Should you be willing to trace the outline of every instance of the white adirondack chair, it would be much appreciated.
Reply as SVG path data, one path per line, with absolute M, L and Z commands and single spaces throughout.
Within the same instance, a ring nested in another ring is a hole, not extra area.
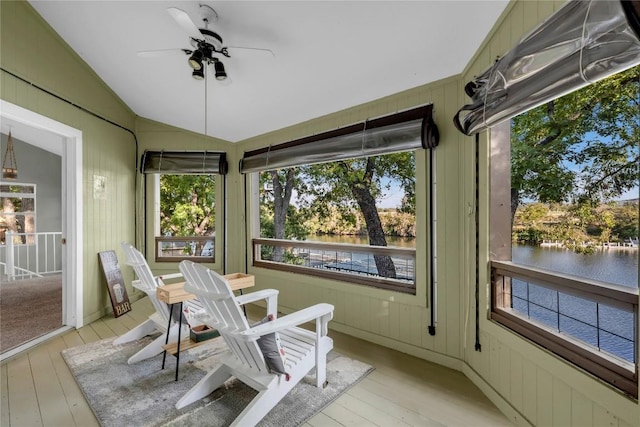
M 156 289 L 161 283 L 160 277 L 154 277 L 142 253 L 130 244 L 122 241 L 121 246 L 126 255 L 128 265 L 132 266 L 137 277 L 132 283 L 132 286 L 146 293 L 156 311 L 146 320 L 126 333 L 114 340 L 114 344 L 121 344 L 139 339 L 157 332 L 163 332 L 160 336 L 128 359 L 129 365 L 150 358 L 162 352 L 166 337 L 167 327 L 169 323 L 170 311 L 166 303 L 157 299 Z M 182 328 L 179 335 L 183 338 L 189 336 L 189 325 L 194 326 L 202 323 L 197 321 L 195 317 L 185 317 L 186 323 L 180 324 L 172 319 L 169 334 L 169 343 L 177 342 L 179 329 Z M 192 313 L 198 313 L 198 303 L 191 303 L 188 311 Z M 166 279 L 181 277 L 181 272 L 162 276 Z
M 231 290 L 228 281 L 217 273 L 190 261 L 182 261 L 179 267 L 186 281 L 185 290 L 198 296 L 210 319 L 206 323 L 218 330 L 232 352 L 217 369 L 208 373 L 175 404 L 178 410 L 208 395 L 221 386 L 230 378 L 234 377 L 256 390 L 258 394 L 231 425 L 252 426 L 256 424 L 306 375 L 315 368 L 316 387 L 326 386 L 326 355 L 333 347 L 333 340 L 327 336 L 328 322 L 332 319 L 334 307 L 329 304 L 318 304 L 277 319 L 277 290 L 262 290 L 236 297 Z M 260 337 L 274 333 L 278 333 L 286 354 L 285 364 L 286 375 L 271 373 L 257 341 Z M 251 328 L 244 315 L 240 305 L 264 299 L 267 300 L 267 312 L 274 319 Z M 297 326 L 307 322 L 315 322 L 315 333 Z

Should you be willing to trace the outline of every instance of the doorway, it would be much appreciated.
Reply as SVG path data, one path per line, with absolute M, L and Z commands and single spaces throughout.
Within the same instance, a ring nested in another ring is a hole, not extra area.
M 83 325 L 82 288 L 83 278 L 82 251 L 82 131 L 0 99 L 0 123 L 3 133 L 7 133 L 10 126 L 13 137 L 50 151 L 57 150 L 61 158 L 61 177 L 62 245 L 62 331 L 73 327 L 78 328 Z M 0 361 L 26 348 L 21 346 L 1 355 Z M 59 330 L 26 344 L 33 345 L 61 331 Z

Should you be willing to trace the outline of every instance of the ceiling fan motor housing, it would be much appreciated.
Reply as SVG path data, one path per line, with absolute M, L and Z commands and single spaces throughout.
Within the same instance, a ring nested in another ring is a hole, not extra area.
M 212 45 L 215 51 L 220 51 L 223 46 L 223 40 L 221 36 L 214 32 L 208 29 L 200 28 L 199 30 L 202 34 L 206 43 Z M 195 47 L 195 41 L 192 41 Z

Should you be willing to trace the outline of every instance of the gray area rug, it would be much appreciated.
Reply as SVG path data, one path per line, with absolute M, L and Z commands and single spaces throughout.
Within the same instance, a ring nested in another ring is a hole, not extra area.
M 223 340 L 215 338 L 208 343 L 181 353 L 178 381 L 174 381 L 176 359 L 168 354 L 166 368 L 162 371 L 162 354 L 130 366 L 126 363 L 127 359 L 151 339 L 145 339 L 121 345 L 113 345 L 112 338 L 61 351 L 65 360 L 101 425 L 106 427 L 131 425 L 142 426 L 228 426 L 257 393 L 253 389 L 234 379 L 228 381 L 223 388 L 217 390 L 205 398 L 180 410 L 175 409 L 175 403 L 210 370 L 216 367 L 229 351 Z M 302 424 L 333 401 L 341 394 L 373 370 L 371 366 L 331 351 L 328 356 L 327 371 L 328 385 L 325 389 L 314 387 L 314 375 L 307 376 L 260 422 L 258 426 L 296 426 Z

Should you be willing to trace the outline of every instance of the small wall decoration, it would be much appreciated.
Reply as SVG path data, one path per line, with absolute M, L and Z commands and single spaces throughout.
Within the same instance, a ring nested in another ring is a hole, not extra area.
M 110 296 L 112 307 L 116 318 L 132 310 L 131 307 L 120 269 L 115 251 L 111 250 L 107 251 L 99 252 L 99 257 Z
M 102 200 L 106 199 L 106 176 L 93 175 L 93 198 L 96 199 L 102 199 Z

